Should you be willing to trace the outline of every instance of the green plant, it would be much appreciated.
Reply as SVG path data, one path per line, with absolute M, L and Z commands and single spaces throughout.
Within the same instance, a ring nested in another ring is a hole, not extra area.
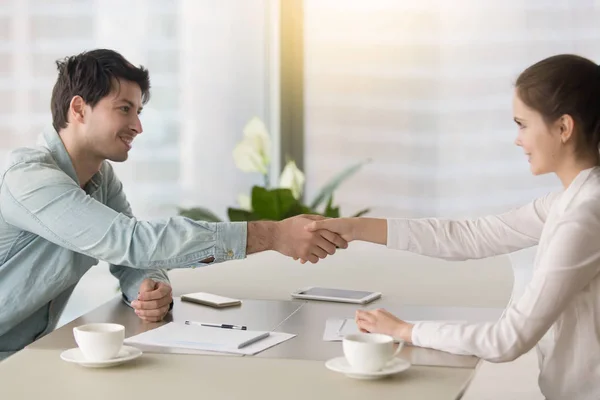
M 254 117 L 244 128 L 244 138 L 236 147 L 233 153 L 236 164 L 242 171 L 263 174 L 265 186 L 253 186 L 250 196 L 239 195 L 237 208 L 229 207 L 227 213 L 230 221 L 280 220 L 301 214 L 315 214 L 333 218 L 340 217 L 340 208 L 333 205 L 334 192 L 344 181 L 360 170 L 369 160 L 359 162 L 346 169 L 337 175 L 325 185 L 309 205 L 304 204 L 301 199 L 305 179 L 303 173 L 297 167 L 293 160 L 288 161 L 280 177 L 279 188 L 270 188 L 268 184 L 269 180 L 268 172 L 270 163 L 270 138 L 263 122 Z M 220 218 L 208 209 L 201 207 L 187 208 L 179 208 L 179 214 L 195 220 L 200 220 L 210 222 L 220 222 Z M 351 216 L 356 217 L 369 213 L 370 209 L 366 208 Z

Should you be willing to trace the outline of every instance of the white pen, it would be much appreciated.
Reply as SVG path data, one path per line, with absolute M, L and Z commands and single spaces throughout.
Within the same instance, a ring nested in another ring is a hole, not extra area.
M 186 325 L 195 325 L 207 327 L 211 327 L 229 329 L 247 330 L 247 326 L 234 325 L 230 324 L 222 324 L 206 323 L 187 320 L 185 322 Z

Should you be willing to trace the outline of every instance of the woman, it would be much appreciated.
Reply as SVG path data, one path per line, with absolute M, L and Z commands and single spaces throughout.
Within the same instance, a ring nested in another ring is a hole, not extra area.
M 515 144 L 523 149 L 534 175 L 556 173 L 565 189 L 538 199 L 525 206 L 500 215 L 465 221 L 454 221 L 435 219 L 333 219 L 314 222 L 306 228 L 312 231 L 324 229 L 340 234 L 346 241 L 360 240 L 383 244 L 387 247 L 450 260 L 476 259 L 503 254 L 538 245 L 533 277 L 522 297 L 508 307 L 498 322 L 481 324 L 430 322 L 407 323 L 383 310 L 356 312 L 356 322 L 363 331 L 391 334 L 413 344 L 459 354 L 471 354 L 493 362 L 507 362 L 515 359 L 537 345 L 540 368 L 539 386 L 547 399 L 600 399 L 600 232 L 600 170 L 599 163 L 600 123 L 600 66 L 582 57 L 571 55 L 560 55 L 545 59 L 526 69 L 517 79 L 513 104 L 514 119 L 519 128 Z

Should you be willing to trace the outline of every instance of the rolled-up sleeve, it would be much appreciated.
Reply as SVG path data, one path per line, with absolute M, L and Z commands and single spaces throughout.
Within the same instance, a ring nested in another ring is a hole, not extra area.
M 200 222 L 179 216 L 160 220 L 140 221 L 115 210 L 89 196 L 69 176 L 52 164 L 40 162 L 24 162 L 11 166 L 5 174 L 0 192 L 0 210 L 6 222 L 19 228 L 36 234 L 58 245 L 112 264 L 143 269 L 165 269 L 201 266 L 203 260 L 213 257 L 215 263 L 244 258 L 246 254 L 247 223 L 214 223 Z

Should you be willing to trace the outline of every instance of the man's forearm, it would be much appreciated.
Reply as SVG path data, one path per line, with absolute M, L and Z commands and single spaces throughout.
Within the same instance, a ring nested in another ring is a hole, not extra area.
M 252 222 L 248 222 L 247 233 L 247 241 L 246 254 L 251 254 L 268 250 L 274 250 L 275 240 L 277 229 L 277 223 L 270 221 L 256 221 Z

